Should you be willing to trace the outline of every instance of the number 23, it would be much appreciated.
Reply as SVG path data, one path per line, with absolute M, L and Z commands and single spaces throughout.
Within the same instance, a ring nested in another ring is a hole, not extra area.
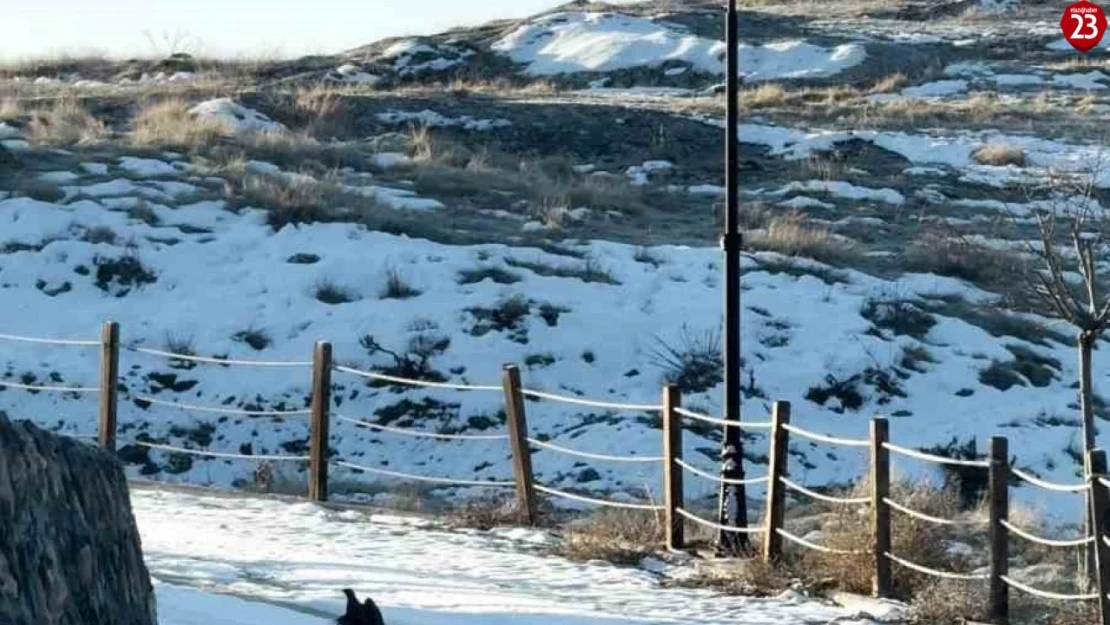
M 1070 14 L 1078 23 L 1075 31 L 1071 38 L 1076 39 L 1093 39 L 1098 38 L 1097 19 L 1094 14 L 1089 13 L 1081 14 Z M 1084 34 L 1084 27 L 1087 27 L 1089 34 Z

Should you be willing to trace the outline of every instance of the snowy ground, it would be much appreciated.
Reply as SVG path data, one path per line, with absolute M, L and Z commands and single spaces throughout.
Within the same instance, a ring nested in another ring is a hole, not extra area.
M 760 599 L 718 596 L 710 591 L 663 588 L 664 576 L 682 572 L 656 563 L 648 568 L 623 568 L 600 562 L 576 563 L 545 553 L 555 538 L 542 532 L 518 529 L 486 532 L 437 530 L 425 522 L 384 515 L 329 511 L 312 505 L 135 489 L 131 496 L 149 569 L 157 581 L 160 625 L 307 625 L 323 623 L 343 613 L 342 589 L 349 587 L 379 604 L 388 625 L 605 625 L 616 622 L 647 625 L 806 625 L 836 621 L 845 625 L 863 625 L 873 622 L 790 592 L 778 598 Z

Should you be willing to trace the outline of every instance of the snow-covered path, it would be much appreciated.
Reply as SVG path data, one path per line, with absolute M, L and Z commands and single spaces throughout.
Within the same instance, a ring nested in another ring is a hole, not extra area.
M 157 579 L 175 586 L 159 585 L 159 611 L 162 625 L 235 625 L 262 622 L 291 625 L 322 622 L 315 614 L 338 615 L 344 607 L 340 590 L 349 586 L 379 602 L 389 625 L 600 625 L 614 623 L 713 625 L 806 625 L 831 622 L 864 625 L 869 621 L 850 620 L 846 611 L 792 596 L 773 599 L 721 597 L 705 590 L 663 589 L 655 573 L 600 563 L 576 563 L 544 553 L 551 538 L 542 532 L 518 529 L 487 532 L 432 529 L 427 522 L 382 515 L 332 511 L 310 504 L 135 488 L 131 494 L 149 568 Z M 177 587 L 190 586 L 304 609 L 303 613 Z

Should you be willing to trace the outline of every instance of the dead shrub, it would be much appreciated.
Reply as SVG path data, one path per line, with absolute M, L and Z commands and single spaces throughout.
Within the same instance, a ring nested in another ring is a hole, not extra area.
M 26 112 L 21 102 L 15 98 L 4 98 L 0 100 L 0 121 L 10 121 L 22 118 Z
M 55 101 L 50 109 L 34 111 L 28 129 L 28 136 L 33 142 L 44 145 L 72 146 L 96 143 L 109 133 L 104 123 L 91 114 L 75 97 L 63 96 Z
M 568 529 L 564 543 L 559 550 L 561 554 L 573 560 L 602 560 L 620 564 L 634 564 L 662 547 L 664 543 L 663 523 L 659 513 L 624 509 L 605 509 L 597 512 L 581 522 Z
M 981 286 L 1007 286 L 1012 290 L 1015 276 L 1021 273 L 1021 260 L 1015 253 L 990 247 L 973 242 L 962 236 L 943 228 L 929 230 L 910 245 L 905 255 L 905 269 L 916 272 L 929 273 L 966 280 Z
M 870 90 L 872 94 L 881 94 L 890 93 L 901 90 L 906 83 L 906 76 L 899 72 L 888 76 L 878 81 Z
M 470 528 L 486 531 L 499 527 L 512 526 L 520 524 L 522 517 L 516 506 L 514 498 L 503 496 L 490 496 L 482 498 L 469 500 L 461 507 L 449 511 L 447 523 L 452 526 Z
M 744 90 L 741 94 L 742 105 L 753 108 L 765 108 L 783 105 L 787 97 L 787 93 L 780 85 L 772 83 L 765 83 L 753 89 Z
M 1002 166 L 1013 165 L 1019 167 L 1025 167 L 1027 163 L 1026 151 L 1022 148 L 1003 144 L 987 144 L 975 150 L 972 154 L 972 158 L 981 165 Z

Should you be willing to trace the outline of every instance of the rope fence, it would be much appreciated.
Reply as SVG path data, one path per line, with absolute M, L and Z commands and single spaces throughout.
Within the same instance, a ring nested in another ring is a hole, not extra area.
M 681 459 L 676 459 L 673 461 L 676 465 L 693 474 L 708 480 L 721 484 L 745 486 L 766 484 L 769 480 L 768 476 L 762 476 L 753 478 L 739 479 L 735 479 L 725 478 L 718 475 L 714 475 L 708 472 L 695 467 Z
M 409 437 L 450 441 L 472 441 L 476 440 L 489 441 L 503 441 L 508 439 L 508 435 L 501 434 L 481 435 L 447 434 L 426 432 L 383 425 L 362 420 L 350 418 L 340 415 L 334 415 L 337 420 L 363 427 Z
M 672 385 L 664 388 L 661 403 L 625 403 L 550 393 L 524 387 L 517 366 L 505 366 L 500 385 L 478 385 L 410 379 L 334 364 L 330 343 L 317 342 L 311 361 L 216 358 L 134 346 L 120 347 L 118 324 L 105 323 L 100 341 L 53 339 L 0 333 L 0 340 L 37 344 L 100 347 L 100 384 L 94 387 L 0 382 L 0 387 L 29 392 L 99 393 L 97 443 L 108 452 L 116 451 L 118 399 L 133 400 L 139 407 L 158 406 L 182 411 L 254 417 L 308 417 L 308 455 L 270 455 L 211 451 L 139 440 L 126 443 L 155 451 L 237 461 L 307 463 L 309 500 L 328 501 L 329 467 L 445 488 L 514 489 L 520 517 L 533 524 L 538 520 L 537 494 L 593 506 L 661 513 L 668 550 L 684 550 L 688 522 L 725 534 L 762 535 L 762 558 L 770 564 L 782 558 L 784 541 L 802 549 L 833 555 L 870 555 L 875 594 L 885 599 L 894 595 L 892 564 L 933 577 L 962 581 L 990 580 L 990 619 L 994 623 L 1006 622 L 1009 589 L 1052 601 L 1099 601 L 1102 625 L 1110 625 L 1110 564 L 1096 566 L 1092 572 L 1100 593 L 1070 594 L 1038 589 L 1014 580 L 1008 572 L 1010 542 L 1019 539 L 1045 547 L 1096 549 L 1099 562 L 1110 563 L 1110 538 L 1102 534 L 1073 538 L 1047 538 L 1009 522 L 1009 490 L 1012 477 L 1043 491 L 1085 495 L 1096 527 L 1105 527 L 1110 506 L 1110 485 L 1105 454 L 1095 450 L 1088 457 L 1092 480 L 1078 484 L 1055 483 L 1012 466 L 1005 437 L 991 437 L 987 459 L 951 458 L 894 444 L 890 440 L 887 419 L 873 418 L 869 439 L 853 439 L 815 432 L 790 423 L 790 403 L 775 401 L 768 422 L 724 419 L 682 408 L 680 391 Z M 194 404 L 130 392 L 120 385 L 119 355 L 121 351 L 178 361 L 224 366 L 311 369 L 311 391 L 308 408 L 292 410 L 268 410 Z M 445 433 L 381 424 L 340 414 L 333 399 L 333 372 L 414 388 L 503 393 L 505 429 L 496 433 Z M 349 458 L 332 458 L 330 428 L 333 421 L 409 438 L 453 442 L 508 441 L 513 480 L 486 480 L 430 476 L 373 466 L 374 461 L 352 462 Z M 657 412 L 662 414 L 662 455 L 640 456 L 577 450 L 528 433 L 528 399 L 621 412 Z M 940 518 L 898 502 L 890 494 L 891 455 L 952 467 L 983 469 L 987 475 L 987 519 Z M 572 492 L 541 482 L 533 470 L 532 456 L 539 449 L 580 459 L 621 464 L 657 465 L 662 474 L 663 502 L 615 500 L 604 494 Z M 902 526 L 891 523 L 891 510 L 940 527 L 988 529 L 989 566 L 975 573 L 943 571 L 894 555 L 892 532 Z M 856 496 L 831 494 L 789 478 L 790 436 L 813 442 L 867 450 L 871 459 L 867 491 Z M 719 469 L 703 469 L 683 459 L 685 420 L 726 428 L 768 431 L 767 474 L 744 479 L 744 465 L 724 465 Z M 869 506 L 871 539 L 865 544 L 830 547 L 786 530 L 785 509 L 788 492 L 834 506 Z M 686 474 L 723 486 L 766 488 L 758 495 L 766 500 L 760 524 L 741 526 L 738 519 L 712 521 L 689 511 L 683 482 Z
M 772 426 L 772 422 L 748 422 L 728 420 L 718 418 L 691 411 L 679 407 L 674 409 L 678 415 L 698 421 L 727 428 L 736 428 L 750 430 L 769 430 Z
M 868 447 L 871 441 L 853 439 L 839 438 L 813 432 L 801 428 L 790 424 L 784 424 L 782 427 L 787 431 L 791 433 L 813 441 L 834 445 L 852 447 Z

